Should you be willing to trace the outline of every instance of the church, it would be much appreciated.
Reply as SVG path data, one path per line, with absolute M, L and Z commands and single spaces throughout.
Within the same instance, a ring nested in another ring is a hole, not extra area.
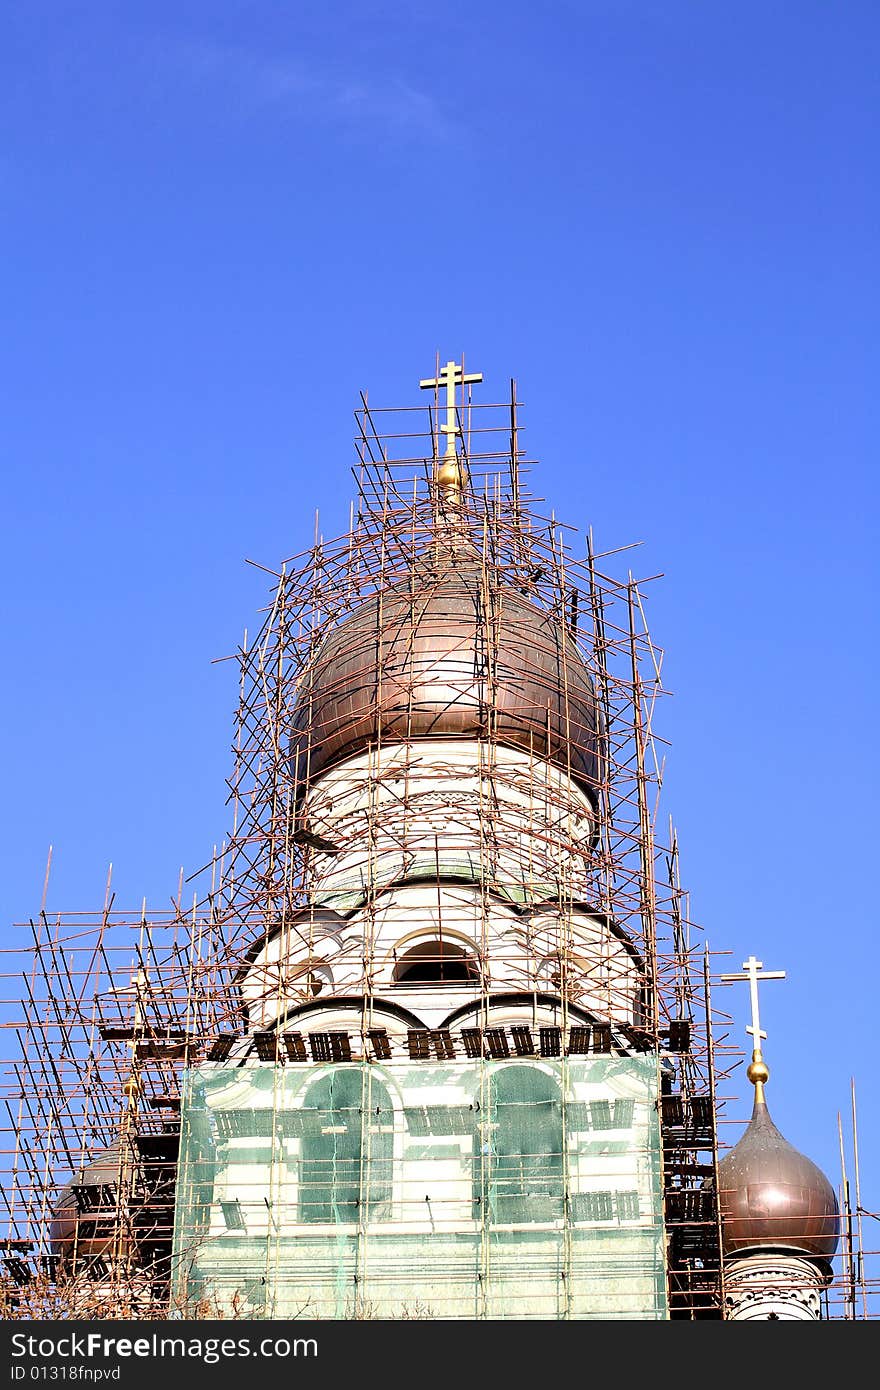
M 263 625 L 242 643 L 229 831 L 186 902 L 181 886 L 171 912 L 117 912 L 110 893 L 95 917 L 34 915 L 24 1013 L 9 1105 L 19 1117 L 4 1252 L 6 1315 L 354 1319 L 818 1320 L 836 1315 L 842 1219 L 835 1187 L 771 1122 L 759 990 L 778 975 L 754 956 L 725 975 L 688 918 L 674 830 L 657 811 L 662 769 L 653 731 L 663 659 L 647 628 L 645 585 L 569 526 L 541 514 L 529 490 L 515 382 L 502 403 L 482 401 L 482 375 L 440 358 L 403 410 L 380 409 L 360 397 L 351 527 L 275 570 Z M 720 1086 L 743 1059 L 718 1025 L 726 1009 L 748 1041 L 753 1118 L 732 1146 L 719 1139 Z

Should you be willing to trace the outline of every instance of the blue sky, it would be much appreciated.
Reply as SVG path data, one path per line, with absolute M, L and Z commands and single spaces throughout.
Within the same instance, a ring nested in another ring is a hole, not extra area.
M 865 1203 L 878 1211 L 876 1035 L 876 525 L 879 10 L 875 4 L 618 0 L 446 4 L 98 3 L 31 0 L 6 10 L 0 56 L 2 283 L 6 328 L 0 349 L 4 530 L 6 792 L 0 921 L 20 919 L 38 906 L 47 844 L 56 846 L 49 905 L 62 910 L 97 905 L 111 859 L 118 905 L 167 904 L 182 864 L 194 870 L 222 837 L 235 689 L 233 667 L 210 662 L 234 649 L 266 593 L 246 555 L 270 565 L 310 543 L 317 506 L 327 535 L 347 526 L 353 407 L 362 386 L 381 404 L 414 404 L 437 351 L 483 371 L 488 399 L 518 378 L 536 489 L 569 524 L 593 527 L 600 549 L 641 540 L 636 569 L 667 576 L 651 592 L 649 614 L 673 695 L 658 716 L 669 750 L 665 804 L 680 828 L 683 876 L 713 949 L 730 949 L 730 969 L 752 952 L 790 978 L 765 990 L 771 1111 L 786 1134 L 838 1179 L 836 1116 L 857 1077 Z M 746 1023 L 746 990 L 723 1000 Z

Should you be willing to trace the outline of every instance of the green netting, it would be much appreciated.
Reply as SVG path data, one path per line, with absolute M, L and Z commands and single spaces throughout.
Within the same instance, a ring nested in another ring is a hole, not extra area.
M 183 1307 L 208 1306 L 253 1317 L 660 1318 L 667 1316 L 656 1059 L 642 1056 L 488 1061 L 321 1064 L 304 1067 L 209 1065 L 186 1076 L 175 1232 L 174 1295 Z

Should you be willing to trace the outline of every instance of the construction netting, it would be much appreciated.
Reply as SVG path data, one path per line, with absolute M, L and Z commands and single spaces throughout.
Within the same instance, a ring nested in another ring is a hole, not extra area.
M 279 1318 L 665 1318 L 667 1314 L 656 1057 L 594 1057 L 558 1059 L 378 1062 L 296 1066 L 214 1064 L 190 1072 L 185 1080 L 175 1222 L 173 1302 L 182 1310 L 209 1315 Z

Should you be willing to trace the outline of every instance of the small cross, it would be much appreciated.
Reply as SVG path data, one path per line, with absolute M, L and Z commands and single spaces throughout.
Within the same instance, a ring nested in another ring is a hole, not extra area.
M 758 989 L 758 981 L 787 978 L 785 972 L 781 971 L 772 972 L 763 970 L 763 964 L 752 955 L 743 964 L 743 973 L 724 974 L 719 978 L 724 984 L 742 981 L 748 981 L 750 985 L 752 1025 L 744 1030 L 752 1035 L 755 1052 L 761 1053 L 761 1040 L 768 1036 L 760 1028 Z
M 446 390 L 446 423 L 440 425 L 440 431 L 447 436 L 445 457 L 453 459 L 457 458 L 456 438 L 461 432 L 457 424 L 456 415 L 455 390 L 456 386 L 479 382 L 483 379 L 481 373 L 464 374 L 463 366 L 449 360 L 434 379 L 420 379 L 420 389 L 438 389 L 445 384 Z

